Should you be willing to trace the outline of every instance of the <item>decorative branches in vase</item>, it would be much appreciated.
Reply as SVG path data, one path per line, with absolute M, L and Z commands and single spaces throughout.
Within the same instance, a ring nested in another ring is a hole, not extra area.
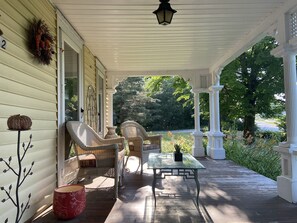
M 4 162 L 6 167 L 2 172 L 5 173 L 11 170 L 17 178 L 16 186 L 15 184 L 14 188 L 11 183 L 6 189 L 4 186 L 1 186 L 1 191 L 4 191 L 7 197 L 1 200 L 3 203 L 9 200 L 13 203 L 17 210 L 15 219 L 15 223 L 19 223 L 25 211 L 30 208 L 29 201 L 30 203 L 31 193 L 29 194 L 26 202 L 21 202 L 19 196 L 19 190 L 25 180 L 28 176 L 33 174 L 32 169 L 34 164 L 34 160 L 31 164 L 29 168 L 23 167 L 22 162 L 28 150 L 34 146 L 31 143 L 32 139 L 32 135 L 30 135 L 27 145 L 23 142 L 21 146 L 20 139 L 22 130 L 23 131 L 29 130 L 32 124 L 32 122 L 30 118 L 26 116 L 20 115 L 14 115 L 8 119 L 7 123 L 9 130 L 18 132 L 17 145 L 17 160 L 18 168 L 14 169 L 11 164 L 12 159 L 11 155 L 7 160 L 0 158 L 0 162 Z M 12 194 L 13 188 L 15 192 L 15 198 Z M 8 218 L 4 222 L 7 223 L 8 222 Z M 20 150 L 22 146 L 22 151 Z

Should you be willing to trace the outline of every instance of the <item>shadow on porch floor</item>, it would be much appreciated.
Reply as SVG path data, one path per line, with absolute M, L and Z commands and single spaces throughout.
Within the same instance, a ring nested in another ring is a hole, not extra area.
M 201 203 L 198 208 L 195 204 L 195 186 L 189 187 L 188 180 L 184 181 L 181 177 L 167 177 L 166 180 L 157 183 L 156 193 L 157 195 L 157 205 L 155 209 L 151 186 L 152 180 L 152 170 L 147 170 L 145 163 L 144 172 L 142 176 L 137 171 L 138 161 L 136 157 L 130 157 L 125 174 L 124 182 L 123 186 L 119 189 L 119 198 L 115 201 L 112 197 L 114 188 L 110 187 L 113 183 L 113 179 L 98 177 L 91 175 L 83 182 L 85 184 L 87 193 L 87 205 L 86 209 L 81 215 L 74 219 L 67 221 L 63 221 L 56 219 L 50 208 L 35 220 L 34 223 L 52 223 L 56 222 L 73 223 L 81 222 L 92 223 L 151 223 L 196 223 L 211 222 L 203 220 L 208 218 L 207 213 L 204 209 Z
M 178 222 L 182 223 L 205 222 L 226 223 L 259 222 L 268 223 L 285 223 L 296 222 L 297 216 L 297 206 L 282 199 L 277 196 L 277 191 L 276 182 L 243 167 L 239 166 L 228 160 L 222 160 L 200 159 L 200 162 L 207 168 L 204 170 L 199 170 L 199 179 L 201 184 L 200 203 L 198 211 L 194 204 L 193 199 L 196 193 L 194 180 L 189 180 L 183 181 L 182 177 L 167 177 L 166 180 L 158 181 L 156 190 L 157 198 L 157 206 L 155 209 L 153 204 L 151 187 L 152 179 L 152 171 L 146 169 L 146 164 L 142 177 L 136 170 L 138 163 L 137 158 L 132 157 L 128 164 L 128 169 L 125 175 L 124 184 L 119 191 L 119 197 L 116 201 L 112 199 L 113 188 L 109 187 L 97 189 L 96 186 L 112 183 L 104 180 L 94 179 L 87 187 L 87 207 L 83 214 L 76 218 L 70 221 L 58 221 L 51 212 L 33 222 L 38 223 L 66 222 L 73 223 L 82 222 L 99 223 L 103 222 L 108 223 L 141 223 L 145 222 L 164 223 L 168 222 L 173 223 Z

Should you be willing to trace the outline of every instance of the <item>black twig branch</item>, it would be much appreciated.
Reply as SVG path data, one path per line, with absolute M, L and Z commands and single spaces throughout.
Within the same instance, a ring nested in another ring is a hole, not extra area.
M 20 183 L 19 186 L 21 186 L 24 181 L 28 176 L 29 175 L 33 175 L 33 172 L 31 171 L 33 167 L 34 163 L 34 160 L 31 164 L 31 166 L 29 170 L 27 172 L 25 167 L 24 169 L 23 172 L 24 173 L 23 178 Z
M 10 193 L 11 193 L 12 185 L 10 185 L 9 188 L 8 192 L 4 187 L 1 187 L 1 191 L 2 190 L 6 193 L 7 197 L 5 200 L 5 197 L 2 201 L 2 203 L 6 202 L 9 198 L 10 199 L 14 205 L 14 206 L 18 206 L 17 205 L 15 201 L 11 196 Z
M 8 160 L 8 162 L 2 158 L 0 158 L 0 162 L 4 162 L 8 168 L 9 169 L 5 169 L 4 168 L 3 173 L 5 173 L 10 170 L 13 171 L 14 174 L 17 175 L 18 175 L 16 171 L 12 168 L 10 164 L 12 160 L 12 159 L 11 155 Z
M 25 147 L 25 143 L 23 141 L 22 147 L 24 151 L 22 156 L 20 160 L 21 162 L 25 156 L 26 152 L 27 154 L 28 149 L 33 147 L 33 145 L 31 145 L 32 138 L 32 134 L 31 133 L 29 139 L 30 137 L 30 139 L 28 143 L 27 147 Z
M 19 217 L 18 222 L 19 222 L 23 215 L 26 210 L 30 208 L 29 201 L 30 203 L 31 194 L 31 192 L 28 196 L 28 199 L 26 204 L 24 208 L 23 202 L 21 205 L 21 213 Z
M 28 171 L 26 167 L 22 168 L 22 162 L 28 150 L 28 149 L 33 147 L 33 145 L 31 145 L 32 139 L 32 134 L 30 135 L 30 139 L 27 145 L 27 147 L 24 142 L 20 145 L 20 138 L 20 134 L 22 130 L 18 130 L 17 152 L 17 154 L 18 172 L 13 169 L 11 165 L 12 157 L 9 157 L 7 161 L 2 158 L 0 158 L 0 162 L 4 162 L 7 167 L 8 168 L 3 171 L 5 173 L 10 170 L 12 170 L 15 175 L 17 176 L 17 180 L 15 188 L 15 198 L 14 200 L 12 196 L 11 197 L 12 185 L 10 185 L 7 190 L 5 187 L 1 187 L 0 189 L 6 193 L 7 197 L 7 198 L 2 199 L 2 203 L 6 202 L 7 200 L 11 200 L 12 204 L 13 203 L 17 210 L 15 221 L 15 223 L 19 223 L 21 220 L 25 211 L 30 208 L 29 201 L 30 203 L 31 193 L 28 195 L 28 199 L 25 205 L 23 204 L 25 203 L 20 203 L 19 196 L 19 189 L 20 187 L 28 176 L 33 174 L 32 169 L 34 165 L 34 160 L 31 164 L 30 169 L 29 167 Z M 23 154 L 21 156 L 20 146 L 21 146 L 23 150 Z M 9 222 L 8 221 L 8 217 L 4 222 L 5 223 Z

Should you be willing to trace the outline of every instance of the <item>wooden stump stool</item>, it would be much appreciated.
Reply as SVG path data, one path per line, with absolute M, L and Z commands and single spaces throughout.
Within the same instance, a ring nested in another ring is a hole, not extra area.
M 83 212 L 86 206 L 86 202 L 85 187 L 81 185 L 66 185 L 68 186 L 63 186 L 55 189 L 54 193 L 53 204 L 53 211 L 56 217 L 64 220 L 71 219 L 77 216 Z

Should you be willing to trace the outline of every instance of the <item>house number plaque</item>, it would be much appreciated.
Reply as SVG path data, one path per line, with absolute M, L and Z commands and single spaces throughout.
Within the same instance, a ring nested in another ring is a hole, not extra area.
M 2 49 L 6 49 L 7 43 L 5 39 L 1 36 L 0 37 L 0 41 L 1 47 Z

